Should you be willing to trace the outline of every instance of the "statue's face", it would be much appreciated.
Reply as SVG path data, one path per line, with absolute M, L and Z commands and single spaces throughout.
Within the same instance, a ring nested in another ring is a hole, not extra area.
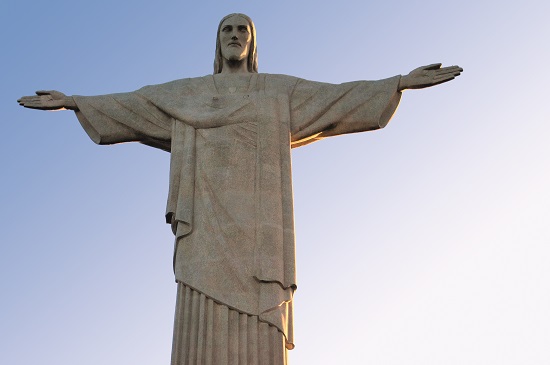
M 219 37 L 220 39 L 221 53 L 223 58 L 229 61 L 241 61 L 246 59 L 248 55 L 251 42 L 251 30 L 247 20 L 239 16 L 232 16 L 223 22 L 220 28 L 220 33 Z

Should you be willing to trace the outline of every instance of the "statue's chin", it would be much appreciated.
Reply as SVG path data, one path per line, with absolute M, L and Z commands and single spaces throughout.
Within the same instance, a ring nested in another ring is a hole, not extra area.
M 246 62 L 246 58 L 244 57 L 239 57 L 235 56 L 227 59 L 226 64 L 230 67 L 235 68 L 239 67 L 244 63 Z
M 237 55 L 233 55 L 229 57 L 227 59 L 229 62 L 236 63 L 244 61 L 246 57 L 245 56 Z
M 247 55 L 246 54 L 242 54 L 240 49 L 231 49 L 227 51 L 226 51 L 224 55 L 222 56 L 227 60 L 225 61 L 237 63 L 245 60 Z

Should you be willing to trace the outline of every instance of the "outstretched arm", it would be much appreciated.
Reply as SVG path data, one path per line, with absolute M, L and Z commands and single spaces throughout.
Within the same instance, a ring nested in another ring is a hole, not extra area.
M 398 87 L 399 91 L 407 89 L 419 89 L 433 86 L 453 80 L 456 77 L 460 75 L 463 70 L 460 66 L 452 66 L 441 68 L 441 63 L 437 63 L 420 67 L 413 70 L 408 75 L 402 76 Z
M 29 108 L 43 110 L 62 110 L 66 109 L 73 110 L 78 110 L 77 106 L 72 97 L 66 95 L 58 91 L 52 90 L 47 91 L 41 90 L 36 92 L 36 96 L 24 96 L 17 100 L 19 104 L 24 107 Z
M 24 107 L 42 110 L 74 110 L 79 121 L 88 135 L 96 144 L 112 144 L 126 142 L 139 142 L 157 148 L 169 151 L 171 147 L 171 135 L 174 119 L 172 115 L 159 108 L 147 97 L 146 92 L 150 89 L 157 90 L 158 86 L 150 86 L 134 92 L 112 94 L 93 96 L 68 96 L 58 91 L 37 91 L 35 96 L 24 96 L 17 101 Z

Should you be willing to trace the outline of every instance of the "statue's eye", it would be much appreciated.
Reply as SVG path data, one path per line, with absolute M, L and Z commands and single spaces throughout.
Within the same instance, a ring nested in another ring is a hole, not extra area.
M 232 28 L 231 26 L 226 26 L 222 28 L 222 31 L 225 32 L 229 32 L 233 29 Z

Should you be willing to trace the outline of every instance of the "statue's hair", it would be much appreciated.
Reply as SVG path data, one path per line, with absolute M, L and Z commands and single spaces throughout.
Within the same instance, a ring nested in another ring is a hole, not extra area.
M 247 68 L 249 72 L 256 73 L 258 72 L 257 50 L 256 45 L 256 33 L 255 26 L 251 18 L 245 14 L 239 13 L 232 13 L 222 18 L 220 22 L 217 30 L 216 41 L 216 47 L 214 65 L 214 74 L 221 73 L 223 66 L 223 60 L 221 52 L 220 35 L 221 27 L 223 22 L 229 18 L 235 16 L 239 16 L 247 20 L 251 33 L 251 41 L 248 54 L 247 61 Z

